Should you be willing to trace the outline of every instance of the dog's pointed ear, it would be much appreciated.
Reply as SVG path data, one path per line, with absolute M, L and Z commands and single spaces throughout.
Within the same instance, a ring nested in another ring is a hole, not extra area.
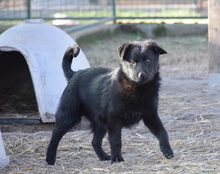
M 157 45 L 153 45 L 152 47 L 158 54 L 162 55 L 163 54 L 167 54 L 167 51 L 166 51 Z
M 126 53 L 133 44 L 128 42 L 123 44 L 118 48 L 118 54 L 119 58 L 124 59 L 124 57 Z

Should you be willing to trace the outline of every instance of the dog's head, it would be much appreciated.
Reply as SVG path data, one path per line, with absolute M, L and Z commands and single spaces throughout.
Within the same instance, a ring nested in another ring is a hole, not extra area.
M 147 40 L 149 41 L 140 42 L 134 41 L 136 42 L 128 42 L 121 45 L 118 49 L 118 54 L 121 61 L 120 63 L 122 70 L 130 80 L 139 84 L 144 84 L 153 79 L 154 75 L 158 72 L 159 66 L 159 55 L 163 54 L 167 54 L 167 52 L 156 44 L 156 42 L 151 40 Z

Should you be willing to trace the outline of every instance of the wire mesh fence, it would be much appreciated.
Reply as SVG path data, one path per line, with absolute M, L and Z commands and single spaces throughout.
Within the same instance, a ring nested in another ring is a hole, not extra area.
M 94 22 L 102 19 L 114 17 L 114 19 L 118 21 L 124 19 L 144 19 L 183 18 L 207 18 L 207 0 L 134 0 L 67 0 L 0 0 L 0 25 L 13 25 L 18 23 L 23 22 L 24 19 L 41 18 L 52 24 L 57 25 L 75 25 Z

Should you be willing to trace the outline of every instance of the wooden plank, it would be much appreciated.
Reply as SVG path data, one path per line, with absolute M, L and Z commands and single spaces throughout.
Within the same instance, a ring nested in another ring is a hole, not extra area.
M 208 3 L 208 12 L 209 24 L 208 28 L 209 32 L 209 82 L 208 86 L 209 90 L 209 93 L 218 94 L 220 94 L 220 0 L 209 0 Z
M 209 13 L 208 11 L 209 25 L 209 64 L 209 73 L 220 73 L 220 0 L 209 0 L 208 3 Z

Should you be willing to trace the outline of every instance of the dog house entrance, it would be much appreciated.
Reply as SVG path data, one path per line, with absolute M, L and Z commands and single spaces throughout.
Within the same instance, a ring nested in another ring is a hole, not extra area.
M 0 51 L 0 118 L 4 117 L 5 118 L 19 118 L 40 117 L 38 111 L 37 103 L 34 89 L 29 69 L 25 59 L 21 53 L 17 51 Z

